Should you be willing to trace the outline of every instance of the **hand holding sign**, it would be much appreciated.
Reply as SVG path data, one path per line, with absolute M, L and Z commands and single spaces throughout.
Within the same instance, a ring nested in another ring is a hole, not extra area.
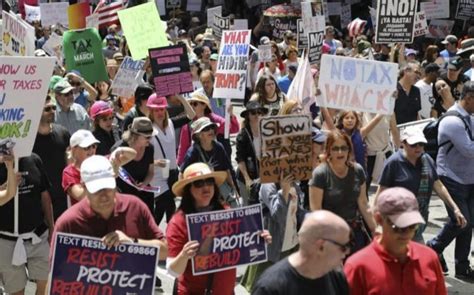
M 119 230 L 115 230 L 115 231 L 109 233 L 102 238 L 102 242 L 106 245 L 109 250 L 113 247 L 118 247 L 120 244 L 125 243 L 132 243 L 134 242 L 132 238 L 128 237 L 126 234 Z

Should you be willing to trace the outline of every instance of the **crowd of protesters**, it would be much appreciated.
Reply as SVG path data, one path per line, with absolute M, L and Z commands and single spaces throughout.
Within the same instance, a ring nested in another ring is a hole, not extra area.
M 193 213 L 218 210 L 258 203 L 262 203 L 266 231 L 261 234 L 268 244 L 268 262 L 248 266 L 240 283 L 250 292 L 257 294 L 313 294 L 315 289 L 328 294 L 446 294 L 443 273 L 449 272 L 442 252 L 455 239 L 455 274 L 458 279 L 474 282 L 474 272 L 469 261 L 474 213 L 474 47 L 474 26 L 464 34 L 452 35 L 425 45 L 423 51 L 417 51 L 408 44 L 375 44 L 369 29 L 352 36 L 326 25 L 323 53 L 399 64 L 399 71 L 394 112 L 392 116 L 310 106 L 313 175 L 309 181 L 296 181 L 293 175 L 281 175 L 278 182 L 261 184 L 259 178 L 259 160 L 261 156 L 261 136 L 257 122 L 264 116 L 304 114 L 303 106 L 286 94 L 304 57 L 297 47 L 295 31 L 284 31 L 283 40 L 275 39 L 258 24 L 252 31 L 253 48 L 248 61 L 249 82 L 241 114 L 235 114 L 233 106 L 212 95 L 220 42 L 199 17 L 191 17 L 188 24 L 175 18 L 168 22 L 167 36 L 170 44 L 186 43 L 194 89 L 192 93 L 164 97 L 157 95 L 149 60 L 145 61 L 143 78 L 132 98 L 111 95 L 111 85 L 121 61 L 130 54 L 119 25 L 112 25 L 103 30 L 103 55 L 109 80 L 89 84 L 77 70 L 58 63 L 50 82 L 32 155 L 19 160 L 18 174 L 14 172 L 14 155 L 2 155 L 0 169 L 0 269 L 5 292 L 22 295 L 28 279 L 37 283 L 37 294 L 43 294 L 47 283 L 52 235 L 57 231 L 100 237 L 107 246 L 128 242 L 160 246 L 160 259 L 165 260 L 168 273 L 176 278 L 175 294 L 233 294 L 236 277 L 236 269 L 221 271 L 213 275 L 193 276 L 190 260 L 199 250 L 198 242 L 188 240 L 185 215 Z M 423 150 L 428 141 L 422 131 L 412 129 L 398 130 L 397 125 L 429 118 L 438 118 L 453 113 L 439 122 L 439 142 L 445 142 L 434 159 Z M 429 221 L 429 203 L 433 191 L 444 201 L 449 220 L 438 235 L 425 243 L 423 233 Z M 35 22 L 37 34 L 36 57 L 48 56 L 42 49 L 52 30 L 62 35 L 61 27 L 44 27 Z M 13 235 L 13 198 L 19 193 L 19 236 Z M 258 61 L 258 45 L 272 45 L 272 60 L 265 63 Z M 370 186 L 378 185 L 374 203 L 368 201 Z M 311 70 L 314 80 L 325 70 L 316 65 Z M 124 173 L 134 180 L 135 186 L 118 176 Z M 165 234 L 158 227 L 166 214 Z M 224 135 L 227 126 L 235 144 Z M 24 247 L 24 255 L 18 254 L 17 247 Z M 158 193 L 149 190 L 153 187 L 161 187 Z

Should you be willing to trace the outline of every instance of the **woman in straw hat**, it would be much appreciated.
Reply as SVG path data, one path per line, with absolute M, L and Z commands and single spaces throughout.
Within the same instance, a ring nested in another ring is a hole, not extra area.
M 225 209 L 218 199 L 220 199 L 219 186 L 227 179 L 227 173 L 223 171 L 212 171 L 206 163 L 195 163 L 186 168 L 183 174 L 183 178 L 174 184 L 172 188 L 175 195 L 182 196 L 182 201 L 180 206 L 168 224 L 166 232 L 166 236 L 168 243 L 168 251 L 167 268 L 168 272 L 177 278 L 177 294 L 207 294 L 211 293 L 223 295 L 229 295 L 233 294 L 236 276 L 236 268 L 220 271 L 210 275 L 209 274 L 196 276 L 192 275 L 192 266 L 189 260 L 197 254 L 201 245 L 196 241 L 189 241 L 185 215 L 200 212 L 213 211 Z M 266 230 L 260 235 L 265 239 L 267 243 L 271 243 L 271 237 Z

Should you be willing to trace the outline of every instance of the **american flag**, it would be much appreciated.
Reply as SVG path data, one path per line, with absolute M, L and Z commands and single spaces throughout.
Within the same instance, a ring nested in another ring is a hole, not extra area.
M 119 19 L 117 13 L 120 10 L 124 9 L 126 5 L 127 0 L 100 0 L 96 8 L 93 13 L 95 14 L 99 14 L 99 28 L 107 27 L 113 24 L 119 24 Z

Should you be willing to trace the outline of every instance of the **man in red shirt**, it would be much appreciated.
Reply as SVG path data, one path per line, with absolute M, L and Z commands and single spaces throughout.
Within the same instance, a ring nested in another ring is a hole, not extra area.
M 434 294 L 438 295 L 447 294 L 443 275 L 437 254 L 430 248 L 424 245 L 411 241 L 419 224 L 423 224 L 424 220 L 419 212 L 416 197 L 409 191 L 400 187 L 394 187 L 386 190 L 381 193 L 376 201 L 374 212 L 375 221 L 382 227 L 382 234 L 375 237 L 372 243 L 349 258 L 346 262 L 344 269 L 352 295 L 365 294 Z

